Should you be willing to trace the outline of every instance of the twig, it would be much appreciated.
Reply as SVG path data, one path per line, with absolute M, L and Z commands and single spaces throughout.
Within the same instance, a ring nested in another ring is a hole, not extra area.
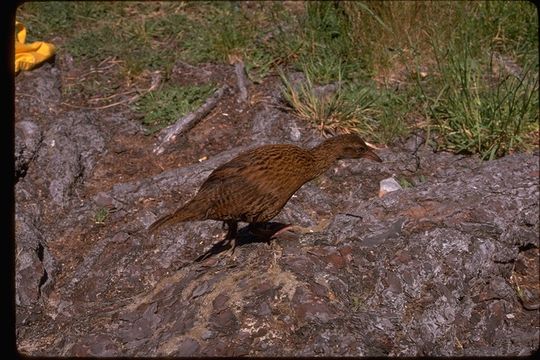
M 112 62 L 106 66 L 100 67 L 105 63 L 105 60 L 113 60 L 110 58 L 103 60 L 97 67 L 96 67 L 85 73 L 81 74 L 76 77 L 69 77 L 70 79 L 75 78 L 79 79 L 80 80 L 85 77 L 94 73 L 103 73 L 104 71 L 109 69 L 118 64 L 116 63 L 118 62 Z
M 229 87 L 225 85 L 220 88 L 210 97 L 206 101 L 203 105 L 196 110 L 184 116 L 174 124 L 162 130 L 163 136 L 160 144 L 155 147 L 153 151 L 156 154 L 161 154 L 169 143 L 175 140 L 177 136 L 189 130 L 209 113 L 216 105 Z
M 91 109 L 95 110 L 108 108 L 123 104 L 129 104 L 133 102 L 143 95 L 147 93 L 155 90 L 159 85 L 161 81 L 161 72 L 157 71 L 151 74 L 151 85 L 149 88 L 142 91 L 137 90 L 137 89 L 126 92 L 119 95 L 125 95 L 134 92 L 140 92 L 129 99 L 125 99 L 118 102 L 96 107 L 80 106 L 64 102 L 62 104 L 72 108 L 85 109 Z M 88 102 L 103 100 L 114 97 L 114 95 L 107 98 L 99 99 L 92 99 Z
M 105 105 L 101 106 L 92 107 L 86 106 L 80 106 L 64 102 L 62 104 L 67 106 L 70 107 L 81 109 L 88 109 L 97 110 L 104 109 L 116 106 L 123 104 L 129 104 L 139 98 L 142 94 L 138 94 L 128 99 L 125 99 L 118 102 Z
M 190 64 L 186 62 L 179 60 L 177 60 L 177 63 L 194 70 L 200 70 L 197 67 Z
M 339 214 L 352 217 L 357 218 L 359 218 L 361 220 L 364 218 L 360 215 L 355 214 L 351 213 L 339 213 Z
M 248 98 L 248 95 L 246 85 L 245 67 L 243 62 L 241 59 L 237 59 L 234 63 L 236 76 L 237 78 L 237 84 L 240 92 L 240 96 L 239 98 L 241 102 L 246 102 Z
M 128 91 L 127 92 L 114 94 L 106 97 L 96 98 L 90 99 L 89 98 L 88 103 L 94 103 L 98 102 L 112 99 L 116 97 L 128 95 L 139 91 L 141 90 L 135 89 Z

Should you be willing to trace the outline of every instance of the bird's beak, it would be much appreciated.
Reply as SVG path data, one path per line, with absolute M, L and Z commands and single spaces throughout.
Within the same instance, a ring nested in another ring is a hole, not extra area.
M 361 156 L 362 158 L 366 158 L 374 161 L 381 162 L 382 162 L 382 159 L 376 154 L 371 150 L 366 150 Z
M 378 150 L 379 148 L 367 142 L 364 143 L 371 149 L 366 150 L 362 155 L 361 157 L 369 159 L 374 161 L 381 162 L 382 162 L 382 159 L 371 150 L 372 149 Z
M 363 142 L 370 148 L 376 150 L 378 150 L 381 149 L 372 144 L 366 141 Z

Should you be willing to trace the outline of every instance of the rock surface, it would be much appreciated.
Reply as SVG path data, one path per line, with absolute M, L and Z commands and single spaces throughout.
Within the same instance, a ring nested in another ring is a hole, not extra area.
M 200 262 L 193 261 L 220 241 L 225 233 L 218 221 L 181 223 L 150 239 L 144 230 L 154 219 L 188 201 L 212 169 L 255 144 L 285 142 L 311 146 L 321 141 L 319 135 L 269 103 L 239 107 L 233 93 L 215 111 L 218 115 L 203 120 L 160 159 L 152 154 L 152 138 L 145 136 L 127 112 L 64 108 L 59 89 L 61 72 L 48 65 L 17 77 L 16 161 L 18 174 L 16 189 L 16 287 L 17 347 L 22 353 L 37 356 L 255 356 L 500 355 L 529 355 L 539 348 L 539 154 L 514 154 L 492 162 L 438 152 L 422 145 L 418 134 L 402 145 L 379 151 L 383 164 L 360 160 L 342 161 L 319 178 L 299 189 L 274 222 L 295 224 L 310 229 L 302 233 L 285 232 L 269 246 L 245 233 L 233 260 L 219 252 Z M 403 189 L 377 197 L 379 180 L 391 177 L 407 180 Z M 275 101 L 277 81 L 264 91 Z M 223 80 L 234 86 L 234 71 L 231 67 Z M 39 96 L 22 96 L 37 91 Z M 204 70 L 212 76 L 211 65 Z

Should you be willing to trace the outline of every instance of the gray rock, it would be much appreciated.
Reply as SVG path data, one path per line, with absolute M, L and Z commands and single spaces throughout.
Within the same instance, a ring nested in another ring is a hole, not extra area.
M 316 132 L 300 121 L 292 123 L 286 113 L 264 105 L 243 110 L 227 135 L 219 135 L 227 125 L 218 117 L 206 118 L 189 132 L 202 143 L 180 142 L 174 152 L 160 159 L 142 147 L 134 156 L 147 163 L 167 163 L 164 170 L 133 172 L 128 180 L 111 176 L 125 164 L 114 162 L 115 146 L 125 153 L 130 147 L 114 145 L 114 136 L 122 136 L 136 144 L 151 143 L 123 112 L 59 111 L 58 73 L 47 67 L 17 78 L 18 99 L 17 158 L 19 169 L 28 168 L 16 184 L 16 285 L 17 347 L 23 353 L 36 356 L 176 356 L 418 356 L 530 355 L 538 349 L 538 259 L 537 252 L 539 225 L 538 154 L 515 154 L 489 162 L 421 147 L 420 135 L 402 147 L 379 150 L 383 163 L 355 160 L 341 161 L 316 180 L 302 187 L 273 221 L 310 227 L 304 234 L 275 239 L 271 247 L 244 232 L 233 259 L 223 255 L 217 245 L 225 233 L 218 221 L 189 222 L 172 226 L 151 237 L 145 229 L 156 218 L 177 208 L 191 197 L 212 170 L 240 152 L 262 143 L 289 142 L 308 147 L 321 141 Z M 378 181 L 392 176 L 408 178 L 413 186 L 378 198 Z M 110 214 L 101 224 L 94 221 L 97 208 L 109 208 Z M 201 149 L 211 145 L 215 151 L 206 161 L 197 162 Z M 106 156 L 113 167 L 101 174 L 96 170 Z M 218 252 L 202 262 L 193 261 L 212 248 Z M 230 149 L 231 133 L 245 138 Z M 220 79 L 208 64 L 206 78 Z M 28 109 L 36 105 L 40 116 L 32 117 Z M 237 106 L 234 96 L 224 101 Z M 21 94 L 38 89 L 31 97 Z
M 65 206 L 65 203 L 72 194 L 75 186 L 81 183 L 86 176 L 91 172 L 99 154 L 104 150 L 104 140 L 99 129 L 92 124 L 95 120 L 92 115 L 82 112 L 71 112 L 58 119 L 44 134 L 43 145 L 40 149 L 36 162 L 48 187 L 52 201 L 59 205 Z
M 37 152 L 42 141 L 42 133 L 40 127 L 35 123 L 31 121 L 20 121 L 15 123 L 15 163 L 16 179 L 24 176 L 30 164 L 34 159 Z

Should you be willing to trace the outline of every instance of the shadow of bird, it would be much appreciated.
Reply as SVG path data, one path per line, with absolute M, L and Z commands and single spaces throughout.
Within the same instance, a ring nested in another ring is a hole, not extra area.
M 289 228 L 290 225 L 276 222 L 267 222 L 263 223 L 252 223 L 236 232 L 235 241 L 236 246 L 253 243 L 263 243 L 270 244 L 270 241 L 280 232 Z M 194 260 L 194 262 L 199 262 L 204 260 L 211 256 L 219 253 L 227 249 L 226 239 L 215 244 L 206 252 Z

